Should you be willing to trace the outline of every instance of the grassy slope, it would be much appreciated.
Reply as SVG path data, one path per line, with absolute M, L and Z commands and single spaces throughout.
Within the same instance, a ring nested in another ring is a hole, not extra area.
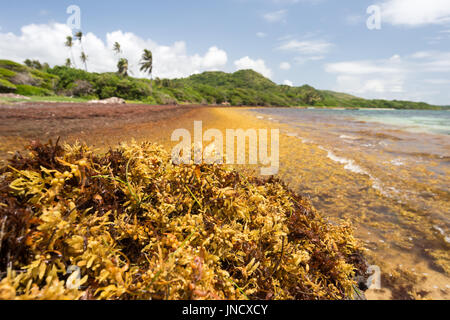
M 151 82 L 147 79 L 138 79 L 130 77 L 120 77 L 114 73 L 92 73 L 59 66 L 41 71 L 34 69 L 6 60 L 0 60 L 0 92 L 11 92 L 28 96 L 71 96 L 84 99 L 107 98 L 115 96 L 128 100 L 152 104 L 190 103 L 199 104 L 224 104 L 254 106 L 303 106 L 361 108 L 432 109 L 441 108 L 424 103 L 402 101 L 368 100 L 347 94 L 324 90 L 318 90 L 310 86 L 292 87 L 276 84 L 258 73 L 251 70 L 242 70 L 231 74 L 222 72 L 206 72 L 181 79 L 157 79 Z M 53 101 L 59 101 L 67 98 L 48 97 Z

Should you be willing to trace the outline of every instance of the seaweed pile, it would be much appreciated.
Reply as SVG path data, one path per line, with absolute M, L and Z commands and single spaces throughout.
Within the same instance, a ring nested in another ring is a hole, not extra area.
M 63 146 L 33 142 L 26 157 L 17 152 L 7 165 L 0 169 L 0 299 L 351 299 L 357 291 L 355 277 L 365 274 L 365 263 L 349 224 L 331 225 L 315 211 L 307 200 L 291 191 L 276 179 L 262 180 L 255 177 L 246 177 L 230 167 L 219 165 L 173 165 L 169 153 L 157 145 L 148 142 L 123 144 L 103 155 L 97 155 L 88 147 L 79 143 Z

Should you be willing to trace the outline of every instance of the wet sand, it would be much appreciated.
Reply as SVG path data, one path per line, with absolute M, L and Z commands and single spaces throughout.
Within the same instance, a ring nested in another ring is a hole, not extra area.
M 448 254 L 448 247 L 439 240 L 439 231 L 433 230 L 427 217 L 423 217 L 407 205 L 394 201 L 375 188 L 371 177 L 356 170 L 350 172 L 343 163 L 335 160 L 323 146 L 300 139 L 298 131 L 290 125 L 281 123 L 267 117 L 259 119 L 255 113 L 243 108 L 217 108 L 174 106 L 154 107 L 139 105 L 134 106 L 112 105 L 104 106 L 80 104 L 42 104 L 25 103 L 17 105 L 0 106 L 0 158 L 5 159 L 8 151 L 19 150 L 30 140 L 38 139 L 42 141 L 59 137 L 65 142 L 83 141 L 104 151 L 122 141 L 135 140 L 148 140 L 162 144 L 170 150 L 176 143 L 169 140 L 174 129 L 184 128 L 193 132 L 193 121 L 203 120 L 203 131 L 213 127 L 225 133 L 225 129 L 276 128 L 281 129 L 280 146 L 280 169 L 279 176 L 297 191 L 308 196 L 319 211 L 332 222 L 339 222 L 342 218 L 353 221 L 356 235 L 365 245 L 370 262 L 381 267 L 382 290 L 370 290 L 366 295 L 373 299 L 450 299 L 450 279 L 425 252 L 430 249 Z M 438 198 L 439 206 L 449 206 L 448 199 Z M 258 169 L 246 167 L 241 170 Z

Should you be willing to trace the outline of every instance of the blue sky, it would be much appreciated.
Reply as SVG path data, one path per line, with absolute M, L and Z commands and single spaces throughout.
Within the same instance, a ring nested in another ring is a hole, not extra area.
M 19 60 L 34 58 L 54 64 L 61 64 L 70 55 L 63 45 L 65 35 L 71 32 L 65 24 L 69 16 L 65 11 L 70 4 L 81 8 L 81 27 L 86 36 L 84 45 L 89 57 L 89 70 L 100 72 L 114 70 L 117 58 L 111 50 L 113 41 L 120 42 L 136 76 L 143 76 L 137 69 L 140 54 L 144 47 L 151 49 L 155 57 L 155 77 L 179 77 L 207 70 L 220 70 L 232 72 L 242 68 L 252 68 L 277 82 L 298 86 L 306 83 L 318 88 L 342 91 L 369 98 L 405 99 L 450 105 L 450 10 L 450 1 L 446 0 L 268 0 L 122 1 L 19 1 L 10 2 L 0 10 L 0 58 Z M 374 4 L 380 9 L 381 29 L 369 30 L 366 24 L 368 18 L 367 9 Z

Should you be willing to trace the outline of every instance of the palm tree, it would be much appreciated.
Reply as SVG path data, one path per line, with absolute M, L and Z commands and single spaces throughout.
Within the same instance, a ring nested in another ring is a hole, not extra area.
M 83 35 L 82 31 L 78 31 L 75 35 L 76 38 L 78 39 L 82 50 L 81 59 L 85 66 L 85 70 L 87 71 L 87 55 L 85 53 L 84 48 L 82 42 Z
M 122 76 L 128 76 L 128 69 L 129 65 L 128 64 L 128 60 L 124 58 L 121 58 L 119 61 L 117 66 L 118 70 L 118 74 Z
M 143 53 L 140 65 L 140 71 L 148 73 L 150 76 L 150 87 L 152 90 L 152 81 L 153 61 L 153 56 L 151 51 L 147 49 L 144 49 L 144 53 Z
M 68 68 L 70 68 L 72 64 L 70 58 L 67 58 L 65 62 L 65 66 Z
M 88 57 L 85 53 L 84 50 L 81 54 L 80 58 L 82 62 L 83 62 L 85 66 L 85 70 L 86 72 L 88 71 L 87 64 Z
M 121 52 L 121 47 L 120 43 L 116 42 L 115 41 L 113 48 L 114 52 L 119 55 Z
M 82 31 L 79 31 L 75 33 L 75 38 L 77 38 L 80 42 L 81 43 L 83 35 Z
M 72 61 L 75 68 L 76 68 L 75 60 L 73 54 L 72 47 L 73 49 L 73 40 L 72 36 L 67 36 L 66 39 L 65 46 L 69 48 L 71 57 L 72 57 L 72 58 L 71 62 Z
M 152 52 L 149 50 L 145 49 L 143 54 L 142 57 L 140 65 L 141 66 L 140 71 L 142 71 L 148 73 L 150 76 L 151 78 L 153 67 L 153 59 Z

